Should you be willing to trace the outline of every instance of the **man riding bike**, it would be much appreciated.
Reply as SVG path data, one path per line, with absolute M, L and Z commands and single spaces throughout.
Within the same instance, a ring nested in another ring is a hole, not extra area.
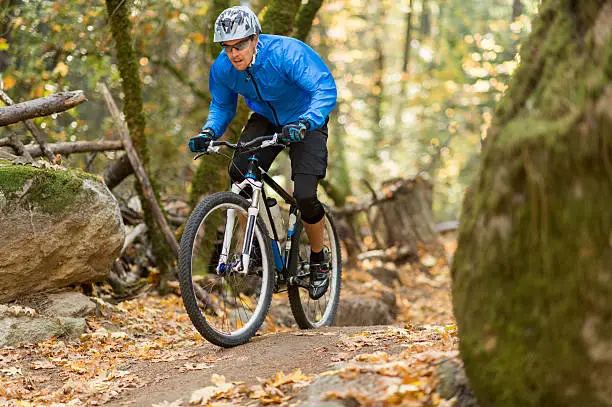
M 329 285 L 329 259 L 323 244 L 325 221 L 325 209 L 317 197 L 317 188 L 319 180 L 325 177 L 327 165 L 328 116 L 336 104 L 337 90 L 332 74 L 319 55 L 303 42 L 289 37 L 261 34 L 261 27 L 257 17 L 248 7 L 236 6 L 224 10 L 216 20 L 214 30 L 214 41 L 222 46 L 223 50 L 212 65 L 209 78 L 209 85 L 212 96 L 208 118 L 200 134 L 188 141 L 191 152 L 205 151 L 210 143 L 223 135 L 236 113 L 238 94 L 243 95 L 248 106 L 253 112 L 242 132 L 240 141 L 245 142 L 264 134 L 281 133 L 283 142 L 289 143 L 294 193 L 311 246 L 309 296 L 315 300 L 323 296 Z M 229 170 L 232 183 L 241 181 L 248 166 L 248 155 L 236 153 Z M 260 166 L 267 171 L 275 158 L 281 150 L 269 148 L 257 154 Z M 300 134 L 307 131 L 302 142 Z

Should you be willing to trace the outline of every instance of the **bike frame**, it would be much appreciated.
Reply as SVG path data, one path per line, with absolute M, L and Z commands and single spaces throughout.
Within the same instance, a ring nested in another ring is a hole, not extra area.
M 295 199 L 268 175 L 266 171 L 258 165 L 258 160 L 254 153 L 249 159 L 248 170 L 243 181 L 234 183 L 231 188 L 232 192 L 238 194 L 248 187 L 252 188 L 251 199 L 251 204 L 248 210 L 248 217 L 242 250 L 241 261 L 234 269 L 243 274 L 247 273 L 250 261 L 250 255 L 256 222 L 260 212 L 260 202 L 264 202 L 265 213 L 269 221 L 273 253 L 276 272 L 286 278 L 290 259 L 291 239 L 295 232 L 299 212 Z M 269 209 L 265 204 L 266 197 L 264 183 L 274 190 L 290 207 L 288 226 L 286 233 L 286 243 L 284 248 L 280 247 L 279 234 L 284 231 L 277 231 Z M 228 209 L 222 249 L 217 268 L 217 272 L 224 272 L 227 264 L 232 236 L 236 218 L 235 209 Z

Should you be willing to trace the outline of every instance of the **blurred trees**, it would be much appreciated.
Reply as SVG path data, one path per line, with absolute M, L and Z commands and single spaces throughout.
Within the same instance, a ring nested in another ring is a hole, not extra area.
M 361 179 L 367 179 L 375 189 L 387 178 L 427 173 L 435 185 L 434 205 L 439 219 L 456 218 L 462 191 L 476 171 L 481 142 L 491 121 L 493 109 L 518 61 L 516 57 L 519 41 L 530 30 L 529 17 L 535 13 L 538 0 L 466 0 L 412 0 L 394 1 L 312 0 L 304 3 L 294 0 L 252 1 L 253 8 L 260 12 L 265 32 L 285 33 L 305 40 L 321 54 L 334 72 L 339 91 L 338 106 L 330 118 L 330 162 L 325 188 L 337 204 L 368 193 Z M 212 24 L 220 9 L 238 2 L 223 0 L 130 0 L 133 45 L 140 75 L 151 171 L 157 180 L 162 197 L 185 197 L 185 191 L 193 191 L 192 200 L 227 181 L 216 178 L 221 184 L 203 183 L 186 151 L 186 141 L 199 130 L 205 120 L 210 97 L 208 90 L 208 70 L 219 48 L 211 43 Z M 112 52 L 113 40 L 106 23 L 104 3 L 79 0 L 2 0 L 0 14 L 0 64 L 5 90 L 16 102 L 69 89 L 83 89 L 91 102 L 65 114 L 36 120 L 49 134 L 50 141 L 115 139 L 102 98 L 96 93 L 96 84 L 103 79 L 115 94 L 122 94 L 117 61 Z M 102 172 L 118 154 L 111 152 L 89 157 L 75 155 L 63 158 L 65 164 Z M 126 174 L 109 177 L 107 181 L 119 196 L 129 196 L 132 181 L 119 184 Z M 227 136 L 237 137 L 248 112 L 242 107 Z M 219 156 L 218 174 L 224 174 L 225 161 Z M 201 168 L 203 174 L 213 170 Z
M 340 100 L 337 115 L 345 135 L 345 152 L 351 165 L 352 182 L 357 196 L 365 193 L 359 178 L 377 180 L 399 176 L 412 176 L 424 172 L 435 182 L 435 203 L 438 219 L 456 218 L 462 192 L 477 168 L 480 143 L 490 123 L 494 107 L 518 61 L 515 58 L 518 42 L 530 30 L 529 19 L 524 15 L 513 21 L 513 0 L 500 1 L 410 0 L 398 2 L 382 1 L 378 2 L 334 1 L 326 2 L 319 16 L 326 31 L 315 30 L 310 41 L 316 45 L 323 43 L 330 48 L 329 59 L 339 86 Z M 535 12 L 536 2 L 523 1 L 525 14 L 531 15 Z

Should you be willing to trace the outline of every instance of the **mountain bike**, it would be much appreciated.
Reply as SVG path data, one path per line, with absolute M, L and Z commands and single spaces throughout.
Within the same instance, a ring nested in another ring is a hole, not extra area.
M 187 312 L 194 326 L 205 339 L 220 347 L 232 347 L 248 342 L 262 325 L 269 309 L 273 293 L 287 291 L 292 313 L 299 327 L 305 329 L 327 326 L 333 322 L 339 303 L 341 278 L 341 250 L 334 220 L 326 209 L 324 240 L 330 263 L 330 279 L 328 291 L 316 301 L 309 297 L 309 265 L 310 247 L 295 199 L 277 183 L 258 165 L 257 152 L 265 148 L 286 147 L 280 140 L 280 133 L 233 144 L 226 141 L 212 141 L 206 152 L 197 154 L 195 159 L 210 153 L 220 154 L 221 146 L 249 154 L 249 165 L 243 180 L 232 185 L 231 192 L 217 192 L 203 199 L 194 209 L 187 222 L 181 239 L 179 259 L 179 279 L 182 298 Z M 281 230 L 279 219 L 273 216 L 276 200 L 266 195 L 266 185 L 276 192 L 289 207 L 286 229 Z

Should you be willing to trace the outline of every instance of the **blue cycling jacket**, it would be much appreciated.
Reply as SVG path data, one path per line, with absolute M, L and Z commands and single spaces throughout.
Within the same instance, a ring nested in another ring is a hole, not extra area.
M 208 119 L 202 128 L 212 128 L 217 138 L 221 137 L 229 125 L 236 112 L 238 94 L 243 95 L 250 109 L 263 116 L 276 125 L 281 126 L 302 119 L 309 120 L 311 130 L 322 127 L 326 118 L 335 106 L 337 95 L 335 82 L 329 69 L 315 51 L 299 40 L 287 37 L 261 34 L 259 38 L 255 63 L 244 71 L 235 70 L 224 50 L 216 59 L 212 65 L 209 80 L 209 85 L 212 96 Z

